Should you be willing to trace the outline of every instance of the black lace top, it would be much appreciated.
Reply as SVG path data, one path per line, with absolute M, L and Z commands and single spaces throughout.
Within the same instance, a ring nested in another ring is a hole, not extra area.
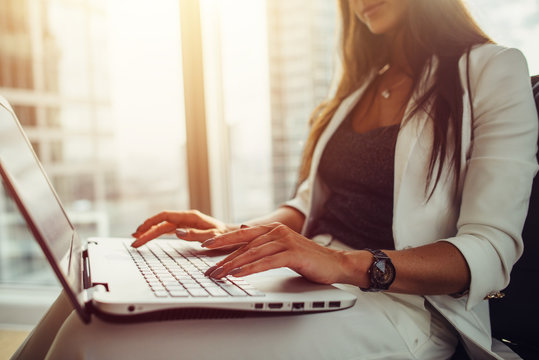
M 399 125 L 377 128 L 361 134 L 353 130 L 351 118 L 347 117 L 329 141 L 321 158 L 318 171 L 322 179 L 332 192 L 325 206 L 323 214 L 314 224 L 309 235 L 330 234 L 341 241 L 356 249 L 369 248 L 394 249 L 392 230 L 394 174 L 394 154 Z

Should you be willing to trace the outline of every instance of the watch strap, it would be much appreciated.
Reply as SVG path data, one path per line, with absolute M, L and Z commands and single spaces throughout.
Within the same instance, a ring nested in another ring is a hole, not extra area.
M 389 256 L 381 250 L 377 249 L 373 249 L 365 248 L 364 250 L 368 251 L 374 256 L 373 261 L 368 271 L 368 275 L 370 280 L 370 286 L 367 288 L 359 288 L 363 291 L 368 292 L 376 292 L 380 291 L 387 290 L 393 282 L 395 278 L 395 269 L 393 265 Z M 384 283 L 379 282 L 376 277 L 376 271 L 383 271 L 390 275 L 390 279 Z

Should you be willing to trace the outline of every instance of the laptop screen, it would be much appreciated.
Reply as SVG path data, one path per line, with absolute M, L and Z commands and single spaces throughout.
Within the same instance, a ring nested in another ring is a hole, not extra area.
M 81 243 L 61 204 L 16 117 L 7 103 L 0 96 L 0 171 L 5 184 L 35 237 L 58 276 L 63 283 L 65 289 L 67 285 L 73 294 L 69 295 L 77 297 L 82 292 L 81 270 Z

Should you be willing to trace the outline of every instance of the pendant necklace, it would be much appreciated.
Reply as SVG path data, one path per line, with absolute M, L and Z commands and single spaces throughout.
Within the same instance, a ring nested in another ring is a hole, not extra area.
M 400 80 L 400 81 L 393 85 L 389 87 L 384 88 L 380 93 L 380 94 L 385 100 L 389 99 L 391 95 L 391 91 L 392 91 L 399 86 L 405 82 L 406 78 L 405 77 Z M 382 76 L 384 74 L 391 68 L 391 64 L 385 64 L 378 72 L 378 76 Z

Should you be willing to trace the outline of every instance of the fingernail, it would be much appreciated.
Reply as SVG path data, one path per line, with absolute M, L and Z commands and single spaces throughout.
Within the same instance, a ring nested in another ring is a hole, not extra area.
M 232 276 L 237 274 L 241 272 L 243 270 L 240 266 L 239 268 L 236 268 L 232 270 L 227 274 L 231 276 Z
M 249 228 L 249 226 L 244 224 L 243 223 L 240 227 L 240 229 Z
M 187 231 L 185 229 L 181 228 L 175 230 L 176 234 L 176 235 L 182 237 L 180 236 L 184 236 L 187 235 Z
M 220 267 L 218 268 L 210 274 L 210 277 L 214 278 L 218 277 L 222 272 L 223 274 L 224 268 L 222 267 Z
M 140 246 L 139 242 L 140 243 L 139 239 L 138 238 L 137 241 L 136 239 L 133 243 L 132 241 L 131 247 L 136 248 Z
M 210 274 L 218 268 L 218 267 L 219 266 L 215 265 L 207 269 L 207 271 L 203 274 L 206 276 L 210 276 Z
M 210 239 L 209 239 L 205 241 L 200 245 L 203 247 L 207 247 L 216 241 L 215 240 L 214 238 Z

